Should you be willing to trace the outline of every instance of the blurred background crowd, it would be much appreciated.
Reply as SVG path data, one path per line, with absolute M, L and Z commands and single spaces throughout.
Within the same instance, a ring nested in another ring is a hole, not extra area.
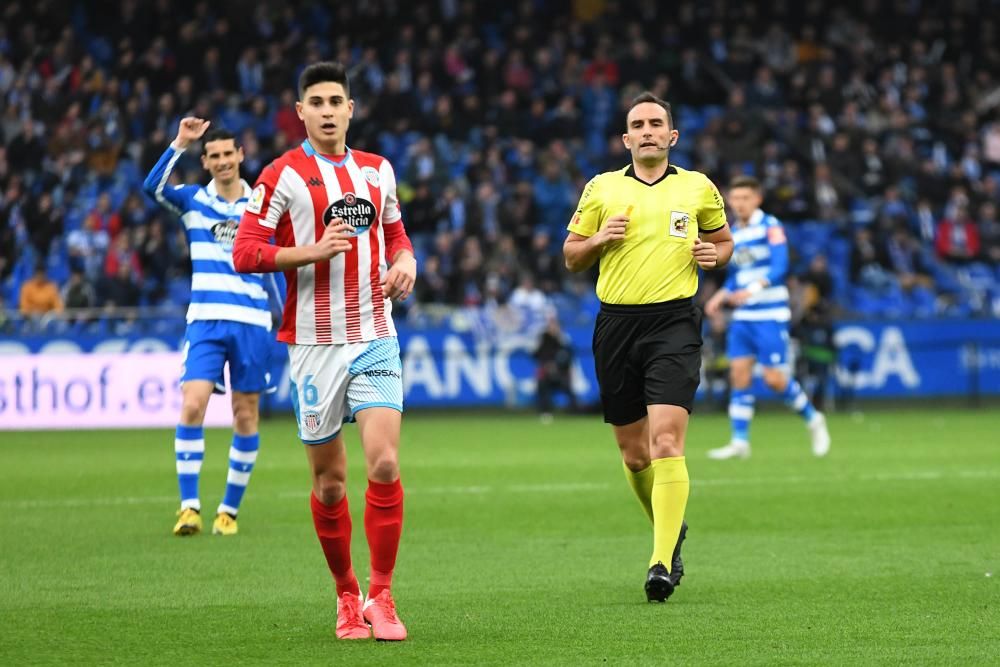
M 323 3 L 156 0 L 38 1 L 0 3 L 0 307 L 30 315 L 66 308 L 175 307 L 187 305 L 189 264 L 182 226 L 141 193 L 141 181 L 173 137 L 181 117 L 192 113 L 236 132 L 246 152 L 242 175 L 252 184 L 263 165 L 305 138 L 294 110 L 296 76 L 307 63 L 333 58 L 349 64 L 355 109 L 348 144 L 385 155 L 395 167 L 407 230 L 415 242 L 421 267 L 415 301 L 404 308 L 414 322 L 442 307 L 516 308 L 538 319 L 555 310 L 566 323 L 594 312 L 593 275 L 571 276 L 563 268 L 560 249 L 577 197 L 591 175 L 628 164 L 620 139 L 627 102 L 644 88 L 672 102 L 681 139 L 670 161 L 708 174 L 722 188 L 736 174 L 755 174 L 767 187 L 765 208 L 785 221 L 792 250 L 792 290 L 796 320 L 871 314 L 893 317 L 1000 316 L 1000 54 L 996 0 L 864 0 L 833 5 L 817 0 L 760 3 L 557 0 Z M 176 171 L 185 182 L 206 182 L 195 150 L 189 150 Z M 718 283 L 709 276 L 705 296 Z

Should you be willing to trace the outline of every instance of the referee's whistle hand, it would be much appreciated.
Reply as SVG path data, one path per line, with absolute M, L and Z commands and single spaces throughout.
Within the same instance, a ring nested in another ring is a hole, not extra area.
M 598 239 L 599 243 L 604 244 L 624 240 L 626 233 L 626 228 L 629 218 L 625 215 L 617 215 L 609 218 L 601 228 L 595 235 Z
M 692 254 L 699 267 L 708 270 L 713 269 L 717 266 L 718 260 L 718 252 L 714 243 L 699 240 L 694 243 L 692 250 Z

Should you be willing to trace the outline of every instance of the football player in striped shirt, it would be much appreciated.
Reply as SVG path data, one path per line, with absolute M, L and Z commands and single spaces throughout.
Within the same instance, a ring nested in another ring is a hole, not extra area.
M 191 300 L 187 313 L 187 327 L 183 346 L 182 407 L 175 437 L 175 451 L 181 503 L 173 533 L 180 536 L 198 534 L 202 528 L 198 484 L 205 448 L 203 423 L 209 399 L 216 388 L 222 386 L 224 364 L 229 363 L 234 433 L 229 453 L 227 485 L 213 524 L 213 534 L 233 535 L 237 534 L 237 514 L 259 450 L 259 395 L 268 387 L 272 318 L 268 295 L 276 290 L 272 276 L 236 273 L 231 257 L 237 226 L 251 191 L 249 185 L 240 178 L 239 168 L 244 155 L 233 134 L 221 128 L 208 131 L 209 121 L 191 116 L 180 121 L 177 135 L 146 178 L 143 189 L 163 207 L 178 216 L 183 223 L 189 245 L 192 264 Z M 168 184 L 177 161 L 187 148 L 202 139 L 201 165 L 213 176 L 207 186 Z
M 727 201 L 737 220 L 733 233 L 735 245 L 726 284 L 706 302 L 705 313 L 714 317 L 722 306 L 731 306 L 733 311 L 727 338 L 727 354 L 730 361 L 731 395 L 729 409 L 732 431 L 728 445 L 708 451 L 712 459 L 746 458 L 750 456 L 750 423 L 754 414 L 755 397 L 751 389 L 752 373 L 755 361 L 762 365 L 764 382 L 805 420 L 811 435 L 812 452 L 817 456 L 826 456 L 830 446 L 830 438 L 824 415 L 815 408 L 788 366 L 789 323 L 791 318 L 788 289 L 784 283 L 788 268 L 788 248 L 782 224 L 774 217 L 759 209 L 763 199 L 761 184 L 751 176 L 739 176 L 730 184 Z
M 234 251 L 235 268 L 247 272 L 286 272 L 287 300 L 278 339 L 288 344 L 293 404 L 312 474 L 311 508 L 316 532 L 336 585 L 338 616 L 336 634 L 341 639 L 405 640 L 406 634 L 390 590 L 402 529 L 403 497 L 398 458 L 402 408 L 401 356 L 391 315 L 391 298 L 405 299 L 413 288 L 417 263 L 402 224 L 393 169 L 384 157 L 347 147 L 346 134 L 354 109 L 345 68 L 340 63 L 322 62 L 305 68 L 299 78 L 297 111 L 305 126 L 308 139 L 267 166 L 259 176 L 239 228 Z M 363 522 L 370 552 L 370 575 L 366 598 L 353 569 L 350 553 L 352 526 L 346 493 L 346 451 L 341 427 L 345 421 L 357 421 L 368 478 Z

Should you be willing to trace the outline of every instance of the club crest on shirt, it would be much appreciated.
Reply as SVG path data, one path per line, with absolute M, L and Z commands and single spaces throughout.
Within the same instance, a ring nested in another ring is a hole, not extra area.
M 353 227 L 356 236 L 366 232 L 375 221 L 376 211 L 374 204 L 368 200 L 358 197 L 353 193 L 346 193 L 343 198 L 334 202 L 328 206 L 323 215 L 324 225 L 329 225 L 333 219 L 340 218 Z
M 216 241 L 227 251 L 231 252 L 237 233 L 239 222 L 238 220 L 230 219 L 217 223 L 212 226 L 211 230 Z
M 264 184 L 258 184 L 253 190 L 246 206 L 246 211 L 259 215 L 261 214 L 266 193 Z
M 735 266 L 742 267 L 747 267 L 751 265 L 755 262 L 755 258 L 754 253 L 750 247 L 743 246 L 735 249 L 732 255 L 731 261 Z
M 674 237 L 687 238 L 690 218 L 688 213 L 680 211 L 671 211 L 669 230 L 669 235 Z
M 366 166 L 362 167 L 361 171 L 366 181 L 373 187 L 380 187 L 379 173 L 374 167 Z

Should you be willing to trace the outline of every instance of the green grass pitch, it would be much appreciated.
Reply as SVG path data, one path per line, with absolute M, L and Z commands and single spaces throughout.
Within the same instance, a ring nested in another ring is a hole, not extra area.
M 688 436 L 688 465 L 692 482 L 684 583 L 665 605 L 646 604 L 642 588 L 652 534 L 625 482 L 610 431 L 597 416 L 559 418 L 547 427 L 530 415 L 412 414 L 405 419 L 402 454 L 407 513 L 394 593 L 411 638 L 401 644 L 341 643 L 334 639 L 335 605 L 332 582 L 314 534 L 308 507 L 309 473 L 290 420 L 264 423 L 261 454 L 241 511 L 239 537 L 174 538 L 170 533 L 177 504 L 171 430 L 0 434 L 0 664 L 263 665 L 623 664 L 627 665 L 750 664 L 995 664 L 1000 658 L 1000 421 L 998 412 L 928 409 L 829 416 L 834 448 L 825 461 L 812 458 L 803 424 L 792 415 L 772 409 L 753 422 L 754 456 L 749 461 L 709 462 L 704 452 L 726 441 L 728 425 L 723 415 L 696 415 Z M 362 520 L 364 479 L 355 428 L 348 427 L 350 501 L 355 519 L 355 567 L 363 578 L 368 568 Z M 200 492 L 209 518 L 223 491 L 229 433 L 210 430 Z

